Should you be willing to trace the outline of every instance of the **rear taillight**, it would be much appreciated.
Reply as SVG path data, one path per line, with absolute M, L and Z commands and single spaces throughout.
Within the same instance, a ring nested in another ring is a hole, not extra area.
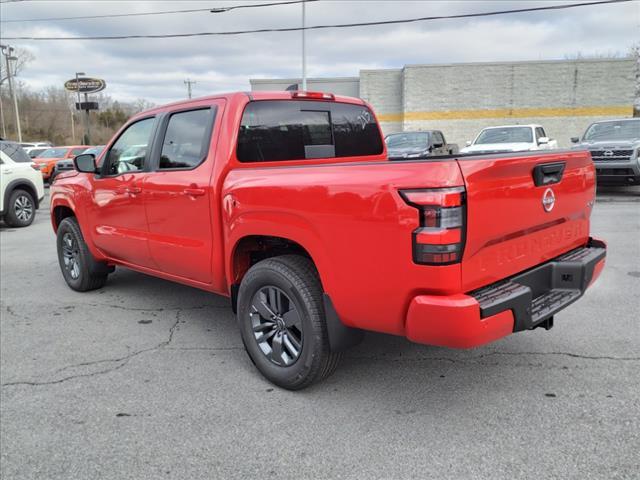
M 301 91 L 293 91 L 291 95 L 293 99 L 294 98 L 308 99 L 331 100 L 335 100 L 335 96 L 330 93 L 317 92 Z
M 420 225 L 413 233 L 413 261 L 418 264 L 429 265 L 445 265 L 460 262 L 463 254 L 466 215 L 465 204 L 465 187 L 455 187 L 453 188 L 401 190 L 400 194 L 406 203 L 418 209 Z
M 33 161 L 30 165 L 34 170 L 39 171 L 40 171 L 40 165 L 36 163 L 33 163 Z

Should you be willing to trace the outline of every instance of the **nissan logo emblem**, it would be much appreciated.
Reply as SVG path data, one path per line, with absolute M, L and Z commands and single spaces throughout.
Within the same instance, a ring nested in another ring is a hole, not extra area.
M 554 207 L 555 203 L 555 195 L 552 189 L 551 188 L 547 188 L 544 193 L 542 197 L 542 203 L 543 207 L 546 212 L 550 212 Z

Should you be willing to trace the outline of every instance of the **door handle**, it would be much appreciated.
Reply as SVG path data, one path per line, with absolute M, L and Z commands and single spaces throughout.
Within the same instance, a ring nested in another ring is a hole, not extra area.
M 199 188 L 186 188 L 183 190 L 183 194 L 187 196 L 202 196 L 206 194 L 205 189 Z
M 128 194 L 135 195 L 141 193 L 142 189 L 140 187 L 134 186 L 124 186 L 116 188 L 116 193 L 121 194 Z

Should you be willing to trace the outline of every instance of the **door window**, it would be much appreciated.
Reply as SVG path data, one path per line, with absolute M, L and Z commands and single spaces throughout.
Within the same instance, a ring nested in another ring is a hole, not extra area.
M 211 108 L 173 113 L 168 122 L 163 144 L 159 167 L 161 169 L 190 169 L 200 165 L 207 155 L 212 125 L 211 118 Z
M 151 136 L 153 130 L 154 118 L 150 117 L 139 121 L 129 126 L 111 147 L 107 155 L 104 173 L 107 175 L 118 175 L 124 173 L 133 173 L 143 171 L 149 155 Z

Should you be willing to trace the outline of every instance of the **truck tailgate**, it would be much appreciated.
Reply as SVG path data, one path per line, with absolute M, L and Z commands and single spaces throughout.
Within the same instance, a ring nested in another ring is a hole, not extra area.
M 471 157 L 457 159 L 465 181 L 467 193 L 467 223 L 465 247 L 462 265 L 462 288 L 467 291 L 495 282 L 530 268 L 586 243 L 589 235 L 589 219 L 595 195 L 595 170 L 589 153 L 585 151 L 559 151 L 551 153 L 530 153 Z

